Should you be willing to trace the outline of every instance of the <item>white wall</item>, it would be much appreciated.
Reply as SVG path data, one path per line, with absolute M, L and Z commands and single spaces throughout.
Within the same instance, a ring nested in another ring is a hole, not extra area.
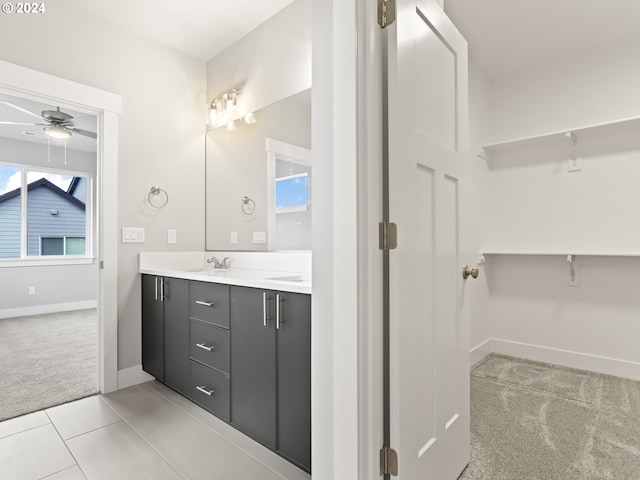
M 207 99 L 210 101 L 233 88 L 241 88 L 237 111 L 244 112 L 254 111 L 307 89 L 311 87 L 311 0 L 297 0 L 282 10 L 230 47 L 212 59 L 207 64 Z
M 469 257 L 477 259 L 477 255 L 481 248 L 488 218 L 488 206 L 489 170 L 486 162 L 478 157 L 477 153 L 488 134 L 490 110 L 490 84 L 484 73 L 470 60 L 469 65 L 469 152 L 468 169 L 461 192 L 461 207 L 466 220 L 462 225 L 461 245 L 465 253 L 470 252 Z M 465 320 L 470 323 L 470 347 L 472 351 L 469 364 L 475 364 L 486 352 L 482 346 L 490 337 L 489 296 L 486 272 L 482 271 L 477 279 L 465 282 L 465 309 L 463 313 L 468 316 Z
M 640 379 L 640 352 L 634 339 L 640 338 L 640 304 L 637 293 L 640 289 L 640 261 L 627 257 L 577 257 L 580 287 L 567 286 L 568 265 L 564 256 L 489 256 L 485 267 L 490 295 L 491 341 L 484 347 L 500 352 Z M 490 216 L 486 222 L 483 248 L 493 250 L 555 250 L 569 254 L 587 250 L 640 251 L 640 228 L 635 220 L 637 216 L 635 179 L 640 178 L 640 144 L 634 131 L 623 133 L 608 133 L 587 141 L 578 137 L 579 152 L 583 155 L 581 172 L 567 173 L 568 144 L 554 142 L 520 152 L 514 151 L 493 159 L 488 191 Z M 640 115 L 640 98 L 637 87 L 640 82 L 640 47 L 626 46 L 622 48 L 597 51 L 556 62 L 492 82 L 490 90 L 491 131 L 484 143 L 564 130 Z
M 120 370 L 141 364 L 141 315 L 139 278 L 137 271 L 137 256 L 139 251 L 186 250 L 202 250 L 204 246 L 204 125 L 203 113 L 205 101 L 206 67 L 204 63 L 100 21 L 86 14 L 61 4 L 48 9 L 45 15 L 19 16 L 4 16 L 0 33 L 0 59 L 119 94 L 122 98 L 122 114 L 120 119 L 118 204 L 119 226 L 136 226 L 146 228 L 146 244 L 120 244 L 118 266 L 118 362 Z M 146 208 L 143 200 L 153 184 L 158 184 L 170 194 L 169 204 L 159 212 Z M 177 228 L 177 245 L 167 245 L 167 228 Z M 46 48 L 53 42 L 65 48 Z

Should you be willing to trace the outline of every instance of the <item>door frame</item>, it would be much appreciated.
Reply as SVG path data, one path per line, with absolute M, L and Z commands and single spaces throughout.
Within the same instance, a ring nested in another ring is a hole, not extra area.
M 312 50 L 313 74 L 312 113 L 312 138 L 314 210 L 312 234 L 313 268 L 312 339 L 312 472 L 319 478 L 371 480 L 380 477 L 379 452 L 382 445 L 382 323 L 381 306 L 382 284 L 382 253 L 378 246 L 378 224 L 382 219 L 382 70 L 383 34 L 377 23 L 377 2 L 373 0 L 312 0 Z
M 49 102 L 60 102 L 93 112 L 98 116 L 98 133 L 100 140 L 97 153 L 96 198 L 95 209 L 96 213 L 97 237 L 95 257 L 98 267 L 98 387 L 101 394 L 117 390 L 117 236 L 117 217 L 118 122 L 121 109 L 121 96 L 65 79 L 0 60 L 0 88 Z

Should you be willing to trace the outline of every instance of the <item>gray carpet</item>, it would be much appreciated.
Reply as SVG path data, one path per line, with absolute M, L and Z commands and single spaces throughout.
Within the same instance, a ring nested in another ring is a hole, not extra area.
M 640 382 L 492 354 L 485 359 L 472 370 L 471 385 L 472 461 L 459 480 L 640 480 Z
M 4 319 L 0 319 L 0 420 L 9 418 L 39 410 L 88 396 L 97 393 L 97 317 L 95 309 Z

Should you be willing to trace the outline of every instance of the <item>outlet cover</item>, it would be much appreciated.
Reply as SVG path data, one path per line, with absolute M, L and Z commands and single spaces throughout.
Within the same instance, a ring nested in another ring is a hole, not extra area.
M 238 244 L 239 241 L 238 236 L 238 232 L 232 231 L 230 235 L 230 243 L 233 244 Z
M 34 286 L 32 286 L 28 288 L 28 294 L 30 295 L 34 295 L 36 294 L 36 290 Z
M 174 229 L 169 229 L 167 238 L 168 244 L 176 244 L 177 240 L 177 231 Z

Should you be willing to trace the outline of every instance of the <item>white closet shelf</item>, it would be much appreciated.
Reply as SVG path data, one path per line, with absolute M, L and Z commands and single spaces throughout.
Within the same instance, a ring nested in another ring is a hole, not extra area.
M 603 123 L 584 126 L 546 133 L 538 135 L 525 137 L 484 145 L 479 155 L 482 157 L 487 154 L 500 152 L 515 148 L 520 148 L 530 146 L 541 145 L 555 142 L 566 141 L 566 134 L 570 132 L 574 134 L 578 139 L 583 139 L 592 135 L 616 131 L 626 128 L 632 129 L 640 127 L 640 116 Z M 636 136 L 638 131 L 633 131 Z
M 513 251 L 505 250 L 501 251 L 495 250 L 488 250 L 480 253 L 480 256 L 496 255 L 531 256 L 566 256 L 570 255 L 575 256 L 603 256 L 626 257 L 640 257 L 640 251 L 582 251 L 578 250 L 556 251 Z

